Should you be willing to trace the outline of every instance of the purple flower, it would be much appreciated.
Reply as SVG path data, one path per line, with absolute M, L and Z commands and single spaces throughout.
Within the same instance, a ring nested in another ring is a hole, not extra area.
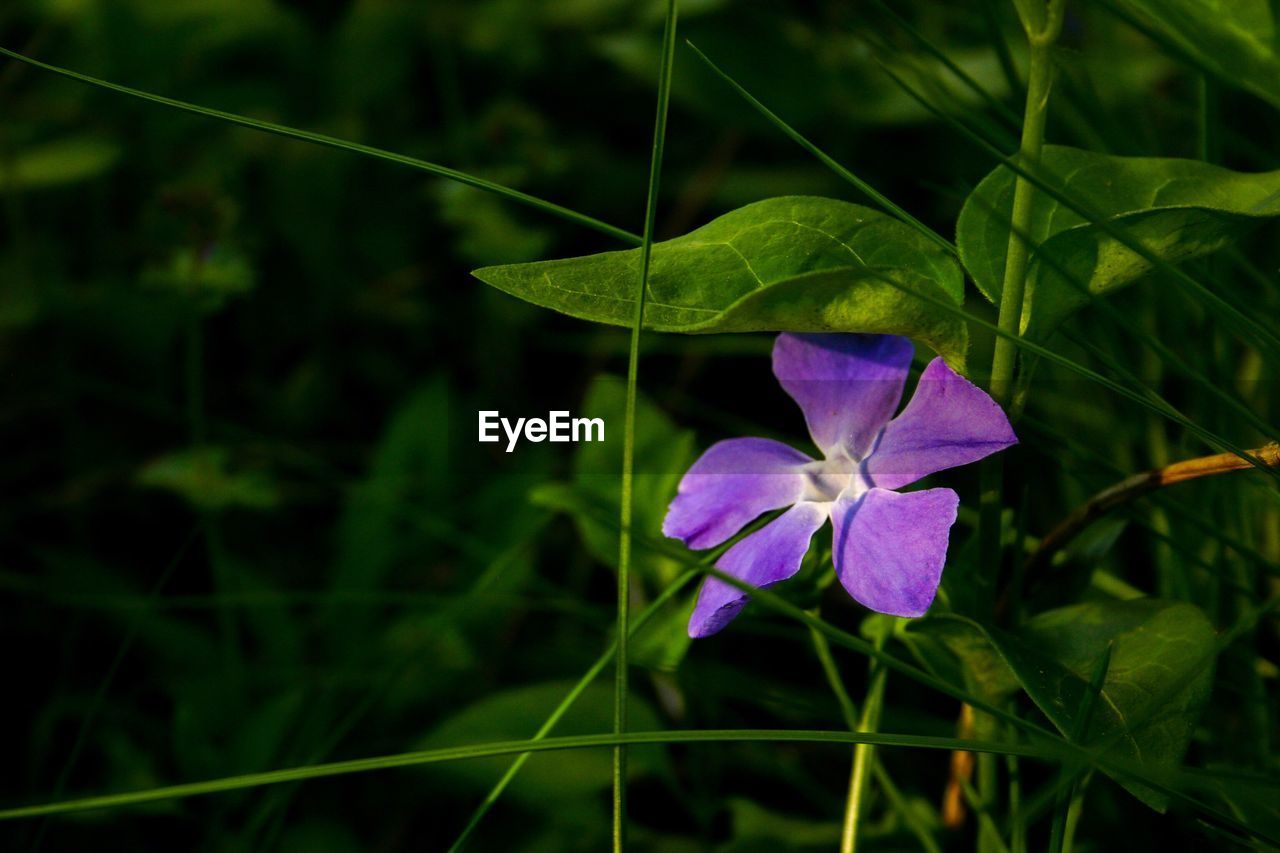
M 712 548 L 730 539 L 752 520 L 769 511 L 787 508 L 780 516 L 730 547 L 715 564 L 720 570 L 756 587 L 768 587 L 797 573 L 813 535 L 829 517 L 833 525 L 833 557 L 837 576 L 850 595 L 873 611 L 911 618 L 925 614 L 936 595 L 959 502 L 956 492 L 942 487 L 906 493 L 895 491 L 937 471 L 971 463 L 1018 442 L 1003 410 L 984 392 L 936 358 L 923 370 L 913 398 L 895 419 L 914 349 L 908 339 L 890 335 L 780 334 L 773 349 L 773 374 L 803 411 L 811 437 L 824 456 L 818 461 L 780 442 L 759 438 L 728 439 L 711 446 L 684 475 L 664 521 L 663 533 L 695 549 Z M 708 577 L 703 585 L 688 627 L 691 637 L 707 637 L 728 625 L 750 597 L 719 578 Z

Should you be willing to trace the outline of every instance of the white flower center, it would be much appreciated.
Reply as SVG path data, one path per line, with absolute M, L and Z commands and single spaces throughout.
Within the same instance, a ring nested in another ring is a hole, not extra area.
M 804 465 L 805 487 L 801 500 L 819 503 L 830 503 L 842 496 L 856 498 L 871 487 L 861 469 L 859 462 L 840 452 L 837 456 Z

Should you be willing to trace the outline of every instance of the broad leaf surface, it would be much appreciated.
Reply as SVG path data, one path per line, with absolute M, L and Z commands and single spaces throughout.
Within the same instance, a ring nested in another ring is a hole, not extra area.
M 1173 264 L 1209 254 L 1226 247 L 1261 219 L 1280 215 L 1280 172 L 1244 174 L 1195 160 L 1118 157 L 1066 147 L 1046 146 L 1039 175 L 1062 194 L 1102 217 L 1156 257 Z M 1036 192 L 1029 235 L 1036 249 L 1030 267 L 1022 331 L 1030 337 L 1043 338 L 1094 296 L 1101 296 L 1137 280 L 1153 269 L 1153 263 L 1041 190 Z M 967 198 L 957 224 L 957 243 L 963 263 L 981 291 L 993 302 L 1000 302 L 1016 173 L 1002 165 L 987 176 Z
M 668 332 L 825 331 L 902 334 L 923 341 L 957 367 L 962 367 L 967 340 L 965 325 L 958 313 L 936 303 L 940 299 L 959 305 L 963 299 L 963 274 L 954 259 L 907 225 L 868 208 L 832 199 L 796 196 L 771 199 L 741 207 L 685 235 L 654 245 L 646 309 L 646 327 Z M 632 323 L 636 283 L 640 274 L 640 249 L 557 260 L 481 268 L 474 273 L 478 279 L 530 302 L 590 321 L 619 325 Z
M 1110 643 L 1114 643 L 1110 664 L 1082 743 L 1107 744 L 1120 756 L 1139 763 L 1158 773 L 1179 766 L 1211 687 L 1214 631 L 1204 614 L 1192 604 L 1137 598 L 1130 601 L 1091 602 L 1045 612 L 1032 619 L 1018 634 L 1005 633 L 964 618 L 946 617 L 920 624 L 918 629 L 944 642 L 963 663 L 967 682 L 992 701 L 1004 701 L 1020 687 L 1064 735 L 1072 732 L 1096 666 Z M 1167 803 L 1163 795 L 1143 786 L 1118 780 L 1152 808 L 1163 809 Z
M 1277 7 L 1271 0 L 1114 0 L 1118 5 L 1163 35 L 1205 67 L 1276 106 L 1280 106 L 1280 31 L 1277 24 Z

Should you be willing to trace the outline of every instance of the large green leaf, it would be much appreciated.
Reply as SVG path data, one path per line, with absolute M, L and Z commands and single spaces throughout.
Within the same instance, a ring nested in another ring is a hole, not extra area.
M 1151 254 L 1172 264 L 1221 250 L 1262 218 L 1280 215 L 1280 171 L 1254 174 L 1240 173 L 1194 160 L 1116 157 L 1067 147 L 1045 146 L 1040 175 L 1065 196 L 1104 219 Z M 1154 264 L 1045 192 L 1036 191 L 1028 237 L 1038 246 L 1030 268 L 1022 332 L 1041 339 L 1092 298 L 1129 284 L 1151 271 Z M 957 240 L 961 258 L 980 290 L 994 302 L 1000 302 L 1016 173 L 1002 164 L 971 192 L 958 219 Z
M 1020 687 L 1064 735 L 1076 731 L 1076 721 L 1099 660 L 1113 643 L 1110 663 L 1082 742 L 1088 744 L 1108 743 L 1117 754 L 1158 774 L 1179 766 L 1211 687 L 1215 632 L 1205 615 L 1192 604 L 1151 599 L 1087 603 L 1044 612 L 1015 635 L 961 617 L 941 617 L 912 627 L 944 642 L 963 662 L 969 684 L 992 702 L 1003 701 Z M 1153 808 L 1164 809 L 1166 797 L 1147 787 L 1120 779 L 1123 785 Z
M 1201 65 L 1274 105 L 1280 106 L 1280 29 L 1277 25 L 1276 7 L 1272 0 L 1113 0 L 1115 4 L 1158 32 Z
M 675 332 L 830 331 L 903 334 L 923 341 L 957 367 L 962 367 L 967 341 L 965 325 L 957 312 L 937 304 L 937 299 L 963 300 L 963 274 L 953 258 L 913 229 L 893 218 L 861 206 L 825 198 L 796 196 L 770 199 L 741 207 L 683 236 L 654 244 L 645 325 L 655 330 Z M 621 325 L 632 323 L 636 283 L 640 274 L 640 249 L 558 260 L 481 268 L 474 273 L 478 279 L 530 302 L 590 321 Z

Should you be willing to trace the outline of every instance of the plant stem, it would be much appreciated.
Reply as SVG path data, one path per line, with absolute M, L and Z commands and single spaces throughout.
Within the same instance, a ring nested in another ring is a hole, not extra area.
M 857 831 L 863 817 L 865 796 L 868 788 L 869 770 L 875 758 L 874 746 L 866 744 L 860 744 L 855 747 L 851 772 L 841 846 L 842 853 L 854 853 L 857 846 Z M 873 732 L 877 729 L 882 710 L 887 671 L 881 664 L 873 660 L 867 696 L 857 728 L 857 732 Z M 877 648 L 883 649 L 884 635 L 876 642 Z
M 1031 225 L 1034 186 L 1021 175 L 1016 178 L 1005 269 L 997 325 L 1010 334 L 1020 334 L 1030 250 L 1027 240 Z M 1020 167 L 1034 173 L 1042 152 L 1052 78 L 1052 63 L 1050 51 L 1060 29 L 1061 12 L 1058 13 L 1058 26 L 1051 31 L 1038 33 L 1028 32 L 1030 47 L 1030 64 L 1026 103 L 1018 159 Z M 1016 363 L 1017 347 L 1011 338 L 999 337 L 995 343 L 990 387 L 993 398 L 1003 406 L 1008 403 Z
M 1007 409 L 1014 387 L 1017 352 L 1015 337 L 1021 335 L 1030 253 L 1030 238 L 1035 188 L 1022 172 L 1035 174 L 1043 147 L 1053 72 L 1051 51 L 1061 32 L 1066 0 L 1049 0 L 1046 8 L 1039 0 L 1014 0 L 1029 44 L 1029 70 L 1020 145 L 1017 160 L 1020 171 L 1016 179 L 997 326 L 1002 333 L 995 341 L 989 389 L 993 400 Z M 1002 549 L 1002 504 L 1003 458 L 998 454 L 984 461 L 980 473 L 979 567 L 977 585 L 988 601 L 995 602 L 994 587 L 1000 572 Z M 997 795 L 996 765 L 992 757 L 980 756 L 977 763 L 978 785 L 984 810 L 990 810 Z M 979 850 L 990 851 L 998 840 L 984 824 L 979 831 Z
M 1248 459 L 1230 452 L 1185 460 L 1131 476 L 1100 492 L 1078 507 L 1041 540 L 1037 550 L 1027 559 L 1027 571 L 1048 567 L 1055 553 L 1064 547 L 1096 520 L 1112 510 L 1145 494 L 1175 484 L 1204 477 L 1258 468 L 1280 469 L 1280 445 L 1272 443 L 1251 451 Z
M 925 853 L 940 853 L 940 848 L 933 836 L 931 827 L 925 825 L 894 783 L 879 759 L 876 755 L 871 762 L 871 769 L 875 780 L 907 828 L 916 837 Z M 809 630 L 812 642 L 829 685 L 838 702 L 845 724 L 852 733 L 860 730 L 857 710 L 843 683 L 828 640 L 824 634 L 810 626 Z M 818 609 L 809 611 L 815 618 L 819 617 Z
M 1003 407 L 1007 407 L 1013 390 L 1018 349 L 1014 339 L 1021 331 L 1030 249 L 1027 240 L 1031 227 L 1034 186 L 1021 172 L 1016 178 L 1005 269 L 996 327 L 1003 333 L 995 341 L 989 388 L 992 398 Z M 1034 172 L 1042 152 L 1052 78 L 1051 49 L 1060 33 L 1065 0 L 1051 0 L 1046 14 L 1035 20 L 1017 4 L 1027 35 L 1030 53 L 1030 66 L 1018 162 L 1020 170 Z M 980 472 L 979 572 L 978 583 L 990 593 L 998 573 L 1001 551 L 1001 496 L 1003 473 L 1002 457 L 997 454 L 984 462 Z
M 659 183 L 664 148 L 677 15 L 675 0 L 667 0 L 655 122 L 641 254 L 641 264 L 631 328 L 627 378 L 620 498 L 619 562 L 618 566 L 615 689 L 613 730 L 619 736 L 627 731 L 627 723 L 631 540 L 639 348 L 647 296 Z M 624 744 L 618 744 L 613 750 L 613 849 L 619 853 L 626 847 L 626 796 L 627 752 Z

